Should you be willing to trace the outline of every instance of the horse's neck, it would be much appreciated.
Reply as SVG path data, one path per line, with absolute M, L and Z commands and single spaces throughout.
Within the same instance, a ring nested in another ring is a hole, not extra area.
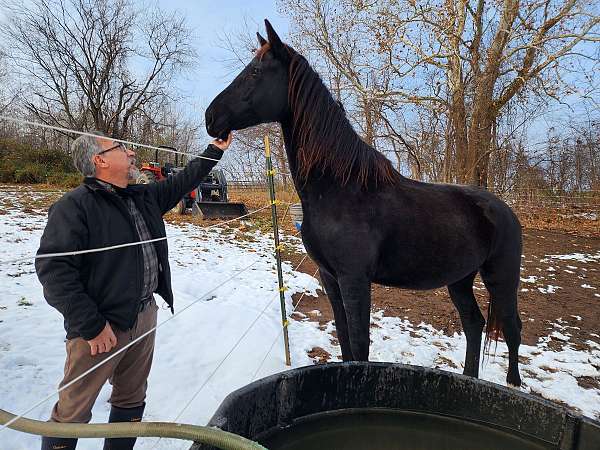
M 281 122 L 281 126 L 285 148 L 287 156 L 290 172 L 295 182 L 297 179 L 298 168 L 297 157 L 297 149 L 296 145 L 293 141 L 292 134 L 292 128 L 291 119 L 286 119 Z
M 298 173 L 297 146 L 293 138 L 291 119 L 281 121 L 281 126 L 283 135 L 284 143 L 286 151 L 290 173 L 292 177 L 297 191 L 301 196 L 306 189 L 306 184 L 300 181 Z
M 308 180 L 300 179 L 298 167 L 298 146 L 293 137 L 293 129 L 291 121 L 282 121 L 281 125 L 290 173 L 294 182 L 296 190 L 302 200 L 307 196 L 310 191 L 312 186 L 310 174 Z

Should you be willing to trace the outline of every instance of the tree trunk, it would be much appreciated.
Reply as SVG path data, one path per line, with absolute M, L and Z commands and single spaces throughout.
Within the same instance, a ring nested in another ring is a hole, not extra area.
M 468 144 L 465 182 L 473 185 L 487 187 L 487 181 L 490 149 L 492 142 L 492 127 L 496 120 L 497 113 L 493 105 L 493 89 L 495 77 L 494 73 L 490 74 L 482 74 L 482 78 L 476 87 L 473 102 L 473 108 L 472 115 L 468 130 Z

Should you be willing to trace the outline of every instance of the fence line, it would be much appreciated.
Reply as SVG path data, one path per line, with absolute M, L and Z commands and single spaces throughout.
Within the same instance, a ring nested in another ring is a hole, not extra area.
M 71 256 L 107 251 L 127 247 L 157 242 L 183 236 L 187 236 L 187 233 L 176 233 L 172 235 L 145 240 L 126 243 L 110 246 L 82 250 L 61 252 L 45 254 L 39 254 L 8 260 L 0 260 L 0 265 L 9 264 L 17 262 L 27 261 L 33 259 L 43 259 L 56 257 Z M 244 218 L 271 207 L 271 204 L 263 206 L 263 207 L 241 216 L 222 222 L 205 227 L 204 229 L 208 229 L 224 225 Z
M 0 115 L 0 120 L 4 120 L 27 125 L 63 132 L 98 138 L 99 136 L 95 134 L 62 127 L 54 126 L 12 117 L 3 115 Z M 151 149 L 175 154 L 179 154 L 218 162 L 218 159 L 210 158 L 187 152 L 183 152 L 165 148 L 119 139 L 107 137 L 113 141 L 127 145 Z
M 208 297 L 210 294 L 242 273 L 248 270 L 262 260 L 259 258 L 249 265 L 231 277 L 205 293 L 200 297 L 188 305 L 182 308 L 179 312 L 174 314 L 162 322 L 132 341 L 122 348 L 99 363 L 92 367 L 70 382 L 66 384 L 25 411 L 4 424 L 0 428 L 0 432 L 7 428 L 12 424 L 65 389 L 77 382 L 110 360 L 153 332 L 166 323 L 172 320 L 200 301 Z

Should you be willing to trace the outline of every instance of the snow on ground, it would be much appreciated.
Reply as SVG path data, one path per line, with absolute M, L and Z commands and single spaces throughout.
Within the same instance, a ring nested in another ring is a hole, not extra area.
M 600 261 L 600 250 L 594 254 L 590 254 L 576 253 L 564 255 L 545 255 L 551 259 L 562 260 L 570 260 L 577 261 L 582 263 L 591 262 L 596 262 Z M 577 269 L 577 266 L 567 266 L 568 268 L 573 269 Z M 548 261 L 542 258 L 541 262 L 546 262 Z
M 217 228 L 208 230 L 191 225 L 179 226 L 168 225 L 173 282 L 177 311 L 183 311 L 172 320 L 169 310 L 159 309 L 159 323 L 153 369 L 149 380 L 148 403 L 145 420 L 205 424 L 228 393 L 258 378 L 285 370 L 276 271 L 271 236 Z M 64 359 L 64 334 L 61 315 L 46 304 L 31 261 L 0 266 L 0 380 L 0 408 L 20 414 L 53 392 L 61 378 Z M 572 405 L 591 417 L 600 417 L 600 392 L 580 387 L 575 377 L 600 375 L 600 343 L 589 340 L 591 351 L 576 351 L 567 345 L 561 352 L 550 351 L 548 338 L 541 339 L 537 346 L 521 346 L 521 374 L 524 380 L 524 389 Z M 382 312 L 373 314 L 371 359 L 375 361 L 393 361 L 461 372 L 466 344 L 463 335 L 446 336 L 426 324 L 413 324 L 401 318 L 384 317 Z M 27 208 L 10 193 L 0 192 L 0 234 L 5 240 L 0 249 L 0 261 L 35 254 L 45 222 L 44 208 Z M 315 347 L 321 347 L 339 360 L 341 352 L 330 334 L 334 328 L 331 322 L 323 331 L 316 323 L 306 318 L 298 321 L 291 320 L 289 328 L 293 367 L 313 363 L 306 353 Z M 292 311 L 291 295 L 301 292 L 313 295 L 319 286 L 317 280 L 284 264 L 287 310 Z M 480 375 L 487 380 L 504 385 L 507 362 L 507 347 L 499 342 L 495 356 L 487 358 Z M 0 433 L 3 450 L 37 449 L 39 438 L 4 429 Z M 190 447 L 188 442 L 140 438 L 137 449 L 184 449 Z M 105 386 L 93 410 L 93 422 L 105 422 L 108 416 L 110 388 Z M 55 397 L 26 415 L 35 419 L 46 420 Z M 81 440 L 79 449 L 94 449 L 102 447 L 99 440 Z M 568 331 L 557 324 L 556 336 L 568 342 Z M 577 255 L 576 260 L 595 259 L 597 255 Z

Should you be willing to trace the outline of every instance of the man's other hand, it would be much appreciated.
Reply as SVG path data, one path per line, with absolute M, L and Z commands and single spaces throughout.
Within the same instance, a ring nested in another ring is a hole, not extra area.
M 90 346 L 91 350 L 91 355 L 94 356 L 101 353 L 108 352 L 117 345 L 117 339 L 111 327 L 107 321 L 105 326 L 101 333 L 92 340 L 87 341 Z
M 227 150 L 231 143 L 232 142 L 233 134 L 234 133 L 230 132 L 226 140 L 220 139 L 215 139 L 210 143 L 212 144 L 223 151 Z

